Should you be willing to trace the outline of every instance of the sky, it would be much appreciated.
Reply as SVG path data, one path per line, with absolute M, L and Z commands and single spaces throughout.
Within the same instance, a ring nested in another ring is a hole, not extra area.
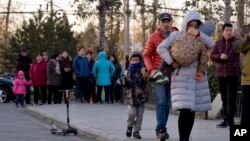
M 72 29 L 72 30 L 77 31 L 83 31 L 86 26 L 87 26 L 87 22 L 85 21 L 84 23 L 81 19 L 77 19 L 75 15 L 74 14 L 75 7 L 71 7 L 71 4 L 72 6 L 74 0 L 53 0 L 54 6 L 53 5 L 54 10 L 56 10 L 63 9 L 68 15 L 69 20 L 71 24 L 75 24 Z M 12 0 L 12 7 L 14 7 L 15 8 L 11 10 L 14 11 L 26 11 L 24 12 L 37 11 L 40 7 L 41 4 L 41 8 L 45 10 L 47 6 L 48 2 L 49 4 L 51 0 Z M 163 7 L 165 6 L 169 8 L 181 8 L 183 3 L 186 0 L 161 0 L 163 3 Z M 0 0 L 0 11 L 7 11 L 6 9 L 8 1 L 9 0 Z M 30 14 L 24 14 L 21 16 L 18 14 L 16 14 L 14 18 L 23 17 L 26 19 L 30 18 L 33 16 Z M 135 5 L 134 0 L 130 0 L 130 7 L 132 11 Z M 22 18 L 19 18 L 19 24 L 23 23 L 22 22 Z M 152 2 L 152 0 L 148 0 L 148 2 Z M 50 3 L 49 5 L 49 11 L 50 9 Z M 13 15 L 10 16 L 14 16 L 14 13 Z
M 49 9 L 47 10 L 50 10 L 50 0 L 12 0 L 11 5 L 15 8 L 11 10 L 20 12 L 18 11 L 29 12 L 36 12 L 40 7 L 41 4 L 41 9 L 46 10 L 47 4 L 49 4 Z M 73 0 L 53 0 L 54 5 L 53 7 L 54 11 L 61 9 L 63 9 L 68 15 L 69 20 L 71 24 L 76 23 L 76 25 L 74 25 L 72 30 L 79 31 L 81 31 L 84 27 L 85 26 L 84 24 L 80 24 L 81 22 L 81 20 L 77 20 L 76 16 L 74 16 L 74 10 L 76 9 L 71 7 Z M 6 9 L 8 1 L 9 0 L 0 0 L 0 5 L 1 9 L 0 11 L 7 11 Z M 32 14 L 24 14 L 20 17 L 23 17 L 26 19 L 33 17 Z M 20 14 L 16 14 L 15 16 L 20 16 Z M 20 19 L 20 23 L 22 23 L 22 18 Z M 14 16 L 14 14 L 10 15 L 13 16 Z

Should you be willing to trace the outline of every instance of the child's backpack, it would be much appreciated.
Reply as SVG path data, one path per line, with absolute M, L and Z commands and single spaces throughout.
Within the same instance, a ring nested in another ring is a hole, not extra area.
M 191 36 L 185 33 L 184 34 L 180 36 L 177 40 L 175 40 L 171 48 L 171 55 L 174 60 L 182 66 L 186 66 L 189 65 L 199 58 L 199 64 L 206 63 L 207 59 L 207 55 L 206 52 L 207 50 L 205 46 L 200 40 L 200 39 L 194 36 Z

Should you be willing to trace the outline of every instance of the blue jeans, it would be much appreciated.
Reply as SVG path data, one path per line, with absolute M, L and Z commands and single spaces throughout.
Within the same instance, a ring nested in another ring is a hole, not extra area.
M 167 124 L 171 103 L 170 90 L 170 84 L 172 83 L 168 83 L 164 85 L 160 84 L 153 83 L 152 85 L 153 87 L 153 95 L 155 95 L 156 99 L 156 116 L 157 120 L 156 133 L 163 132 L 167 132 L 166 126 Z

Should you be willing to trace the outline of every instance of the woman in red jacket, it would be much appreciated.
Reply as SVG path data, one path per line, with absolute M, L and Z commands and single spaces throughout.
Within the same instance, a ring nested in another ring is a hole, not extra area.
M 34 89 L 34 100 L 36 105 L 38 104 L 39 92 L 40 89 L 42 96 L 42 104 L 44 104 L 46 103 L 47 95 L 46 87 L 47 85 L 47 77 L 46 70 L 47 64 L 44 60 L 43 62 L 42 56 L 41 54 L 37 54 L 36 57 L 36 61 L 33 62 L 30 71 L 30 75 Z

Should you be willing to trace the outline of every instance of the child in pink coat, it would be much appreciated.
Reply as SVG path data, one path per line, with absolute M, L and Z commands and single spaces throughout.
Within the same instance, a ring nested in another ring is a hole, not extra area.
M 18 74 L 16 79 L 14 83 L 13 91 L 16 96 L 16 105 L 17 109 L 19 107 L 18 105 L 20 102 L 21 106 L 21 107 L 25 107 L 24 104 L 24 97 L 26 93 L 26 85 L 30 85 L 31 83 L 31 81 L 27 81 L 25 78 L 24 73 L 23 71 L 18 71 Z

